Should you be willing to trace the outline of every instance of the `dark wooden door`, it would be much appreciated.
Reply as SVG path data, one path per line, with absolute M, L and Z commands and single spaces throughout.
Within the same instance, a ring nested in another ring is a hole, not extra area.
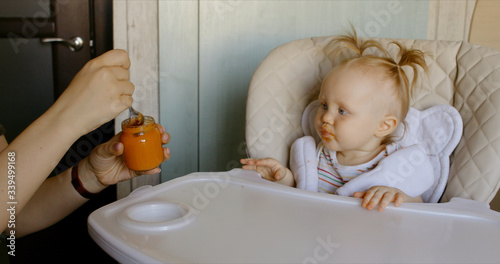
M 47 110 L 68 85 L 76 73 L 91 59 L 113 48 L 112 37 L 112 0 L 0 0 L 0 121 L 7 130 L 6 138 L 10 142 L 32 122 Z M 62 221 L 49 228 L 22 238 L 17 239 L 16 257 L 10 259 L 12 263 L 85 263 L 94 261 L 113 262 L 113 260 L 96 245 L 88 235 L 86 222 L 89 214 L 96 209 L 116 199 L 116 188 L 111 187 L 93 199 Z M 107 140 L 114 135 L 114 125 L 113 120 L 78 140 L 58 164 L 53 174 L 59 173 L 76 164 L 90 153 L 93 147 Z M 78 50 L 72 52 L 64 42 L 54 42 L 54 39 L 70 40 L 78 36 L 84 45 Z

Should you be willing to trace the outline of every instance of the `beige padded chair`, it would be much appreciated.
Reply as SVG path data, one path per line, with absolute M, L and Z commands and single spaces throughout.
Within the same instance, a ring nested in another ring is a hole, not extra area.
M 420 110 L 436 104 L 446 104 L 454 106 L 462 116 L 464 126 L 462 139 L 452 155 L 449 181 L 441 202 L 449 201 L 453 197 L 461 197 L 489 203 L 495 196 L 500 186 L 500 51 L 464 42 L 421 40 L 396 40 L 405 45 L 420 49 L 430 55 L 427 60 L 429 67 L 428 77 L 423 77 L 422 86 L 412 100 L 412 106 Z M 319 37 L 293 41 L 278 47 L 269 53 L 256 70 L 251 81 L 248 93 L 246 120 L 246 141 L 249 155 L 256 158 L 273 157 L 285 164 L 288 163 L 290 147 L 294 140 L 302 136 L 301 119 L 304 108 L 317 97 L 322 79 L 332 67 L 331 54 L 326 47 L 333 37 Z M 392 39 L 377 39 L 387 47 Z M 394 56 L 398 50 L 390 47 L 391 52 Z

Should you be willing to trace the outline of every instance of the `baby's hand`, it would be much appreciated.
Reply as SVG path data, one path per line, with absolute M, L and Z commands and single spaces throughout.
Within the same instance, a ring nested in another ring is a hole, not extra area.
M 421 197 L 410 197 L 400 190 L 396 188 L 383 186 L 375 186 L 364 192 L 356 192 L 352 195 L 357 198 L 363 198 L 361 206 L 369 210 L 374 209 L 378 204 L 378 211 L 382 212 L 392 201 L 397 208 L 402 202 L 422 202 Z
M 294 186 L 295 182 L 292 174 L 290 170 L 284 166 L 278 161 L 272 158 L 256 159 L 248 158 L 246 159 L 242 159 L 239 161 L 243 164 L 242 168 L 246 170 L 254 170 L 261 174 L 264 179 L 271 181 L 275 181 L 288 186 Z

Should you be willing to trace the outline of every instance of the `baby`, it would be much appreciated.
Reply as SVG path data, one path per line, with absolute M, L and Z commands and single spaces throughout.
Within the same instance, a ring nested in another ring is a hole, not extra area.
M 427 71 L 423 52 L 413 49 L 409 50 L 394 41 L 400 50 L 398 62 L 389 57 L 387 52 L 378 42 L 370 40 L 360 43 L 355 32 L 351 35 L 342 36 L 334 40 L 336 47 L 334 58 L 345 49 L 355 52 L 356 56 L 341 63 L 332 69 L 323 80 L 319 94 L 320 107 L 315 118 L 315 128 L 321 139 L 318 149 L 318 192 L 322 192 L 335 194 L 345 184 L 363 174 L 368 174 L 383 160 L 388 165 L 412 154 L 409 150 L 401 149 L 394 139 L 392 134 L 403 122 L 409 109 L 410 97 L 418 78 L 417 65 Z M 415 198 L 392 186 L 377 185 L 351 194 L 355 197 L 363 198 L 362 206 L 370 210 L 378 206 L 378 211 L 383 211 L 389 203 L 393 202 L 397 207 L 403 202 L 423 202 L 419 195 L 432 185 L 432 169 L 429 161 L 425 160 L 422 171 L 416 173 L 407 180 L 418 180 L 419 173 L 426 174 L 431 173 L 431 177 L 423 177 L 422 190 Z M 294 176 L 290 170 L 272 157 L 262 159 L 242 159 L 243 169 L 259 171 L 263 178 L 290 186 L 295 186 Z M 387 56 L 363 55 L 363 51 L 372 47 L 377 49 Z M 410 66 L 413 70 L 414 76 L 411 84 L 401 66 Z M 385 165 L 391 174 L 398 173 L 396 166 Z M 382 177 L 378 174 L 365 177 Z M 393 153 L 399 153 L 397 159 Z M 423 159 L 428 158 L 423 154 Z

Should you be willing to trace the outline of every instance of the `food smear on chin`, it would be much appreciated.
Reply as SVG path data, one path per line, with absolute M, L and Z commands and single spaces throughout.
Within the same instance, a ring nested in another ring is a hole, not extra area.
M 335 140 L 335 135 L 330 128 L 329 129 L 326 125 L 322 125 L 321 128 L 321 137 L 325 142 L 329 142 L 333 140 Z

